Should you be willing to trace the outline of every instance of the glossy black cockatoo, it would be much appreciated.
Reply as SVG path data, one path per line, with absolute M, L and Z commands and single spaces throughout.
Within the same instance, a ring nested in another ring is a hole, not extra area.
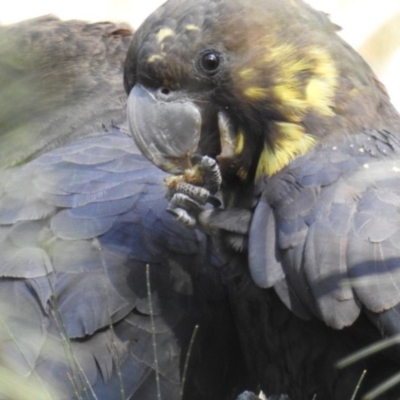
M 338 27 L 325 15 L 300 0 L 170 0 L 150 16 L 135 34 L 125 64 L 125 90 L 129 93 L 128 112 L 131 133 L 144 155 L 160 168 L 174 175 L 166 180 L 169 210 L 178 220 L 191 227 L 201 227 L 231 259 L 225 271 L 242 347 L 255 385 L 260 385 L 267 396 L 280 393 L 289 395 L 291 399 L 350 399 L 363 372 L 367 371 L 356 396 L 360 397 L 375 385 L 399 370 L 400 356 L 397 346 L 340 372 L 333 367 L 340 358 L 377 340 L 400 333 L 400 119 L 383 86 L 363 59 L 337 35 Z M 380 398 L 398 399 L 400 388 L 395 387 Z

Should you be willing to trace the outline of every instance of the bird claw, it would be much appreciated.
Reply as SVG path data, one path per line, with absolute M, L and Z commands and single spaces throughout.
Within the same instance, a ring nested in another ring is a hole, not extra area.
M 204 183 L 204 187 L 208 190 L 211 195 L 215 195 L 220 189 L 222 182 L 222 178 L 220 170 L 218 165 L 216 161 L 210 157 L 206 156 L 201 158 L 199 165 L 200 170 L 203 172 Z
M 171 199 L 169 203 L 168 209 L 175 210 L 173 209 L 179 208 L 196 213 L 196 214 L 202 212 L 203 210 L 202 204 L 194 199 L 188 195 L 183 193 L 175 193 Z
M 167 210 L 175 219 L 177 221 L 186 226 L 191 228 L 196 226 L 197 222 L 196 219 L 189 215 L 189 213 L 185 210 L 181 208 L 172 208 L 168 207 Z
M 186 226 L 193 227 L 198 225 L 199 217 L 207 208 L 207 203 L 214 207 L 220 207 L 221 201 L 214 195 L 219 191 L 222 181 L 221 174 L 217 162 L 210 157 L 206 156 L 202 157 L 198 156 L 191 161 L 196 162 L 195 166 L 185 171 L 183 175 L 169 177 L 165 179 L 166 184 L 168 189 L 167 196 L 169 203 L 167 210 L 180 222 Z
M 175 189 L 168 194 L 170 201 L 179 194 L 181 194 L 191 199 L 197 203 L 203 205 L 207 203 L 210 196 L 210 192 L 206 189 L 202 187 L 196 186 L 186 182 L 182 181 L 177 184 Z

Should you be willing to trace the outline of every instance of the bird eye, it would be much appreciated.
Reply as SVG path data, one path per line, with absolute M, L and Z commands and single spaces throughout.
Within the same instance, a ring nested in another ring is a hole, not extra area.
M 207 73 L 215 73 L 217 70 L 220 64 L 220 55 L 216 52 L 212 50 L 211 50 L 204 52 L 201 56 L 200 65 L 203 70 Z

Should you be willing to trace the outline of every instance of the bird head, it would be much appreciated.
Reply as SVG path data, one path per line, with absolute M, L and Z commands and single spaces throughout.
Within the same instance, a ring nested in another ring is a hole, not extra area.
M 224 179 L 232 178 L 244 182 L 253 182 L 261 177 L 274 175 L 296 158 L 314 149 L 318 145 L 367 128 L 390 128 L 398 123 L 398 115 L 392 107 L 384 89 L 363 59 L 337 35 L 338 26 L 332 23 L 326 14 L 315 10 L 300 0 L 170 0 L 151 15 L 136 32 L 126 59 L 124 81 L 126 90 L 129 94 L 128 111 L 131 132 L 140 149 L 155 165 L 173 174 L 178 174 L 191 165 L 194 156 L 207 155 L 218 159 Z

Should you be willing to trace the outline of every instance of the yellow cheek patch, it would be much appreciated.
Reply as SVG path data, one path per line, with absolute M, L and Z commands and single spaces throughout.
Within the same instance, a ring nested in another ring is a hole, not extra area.
M 239 71 L 239 77 L 245 80 L 254 79 L 252 78 L 256 77 L 256 71 L 253 69 L 255 68 L 245 68 Z
M 318 79 L 312 79 L 308 84 L 306 90 L 306 96 L 307 102 L 311 108 L 318 111 L 321 115 L 326 116 L 332 117 L 335 115 L 332 108 L 333 107 L 331 93 L 331 88 L 327 87 L 326 82 L 322 81 Z
M 244 141 L 245 141 L 243 132 L 240 131 L 237 136 L 236 141 L 235 154 L 238 155 L 242 153 L 244 146 Z
M 263 58 L 264 63 L 272 63 L 282 61 L 286 59 L 289 60 L 293 54 L 295 54 L 296 49 L 294 45 L 289 43 L 277 43 L 275 36 L 269 36 L 265 39 L 267 40 L 266 48 L 267 50 Z M 289 67 L 289 64 L 286 66 Z M 283 70 L 284 73 L 284 67 Z
M 175 33 L 172 29 L 168 28 L 162 28 L 157 34 L 157 42 L 160 43 L 167 37 L 176 35 L 175 34 Z
M 236 76 L 238 88 L 247 100 L 256 102 L 268 100 L 268 107 L 274 107 L 288 122 L 298 123 L 302 121 L 305 115 L 311 111 L 324 117 L 334 117 L 335 103 L 335 96 L 338 85 L 338 74 L 334 60 L 328 52 L 319 47 L 299 48 L 292 44 L 284 43 L 278 43 L 275 38 L 268 37 L 267 43 L 259 47 L 264 50 L 263 54 L 256 53 L 252 59 L 238 69 Z M 265 86 L 261 83 L 265 81 Z
M 334 99 L 337 86 L 337 80 L 338 74 L 335 65 L 329 54 L 319 48 L 309 49 L 310 58 L 314 60 L 313 71 L 313 76 L 309 81 L 306 88 L 306 98 L 311 108 L 318 112 L 322 115 L 331 117 L 334 116 Z
M 274 90 L 275 97 L 277 101 L 279 109 L 286 118 L 292 122 L 297 122 L 301 121 L 303 116 L 310 110 L 315 110 L 319 115 L 331 117 L 335 115 L 333 111 L 335 94 L 337 86 L 337 72 L 333 61 L 328 53 L 321 49 L 317 48 L 309 48 L 299 59 L 282 63 L 283 67 L 276 79 L 277 84 Z M 291 56 L 296 55 L 295 51 Z
M 304 128 L 300 125 L 291 123 L 279 122 L 274 123 L 278 129 L 278 136 L 272 147 L 266 143 L 260 156 L 256 172 L 256 180 L 263 176 L 271 176 L 278 172 L 292 161 L 295 157 L 303 155 L 312 149 L 316 143 L 316 139 L 311 135 L 304 132 Z
M 260 100 L 266 98 L 268 93 L 268 90 L 264 88 L 255 86 L 250 86 L 252 87 L 245 88 L 243 92 L 243 93 L 248 99 L 253 100 Z
M 280 99 L 275 105 L 278 110 L 291 122 L 299 122 L 303 120 L 304 115 L 307 111 L 309 109 L 309 105 L 306 100 L 302 98 L 299 92 L 293 88 L 281 85 L 279 85 L 274 88 L 274 97 Z

